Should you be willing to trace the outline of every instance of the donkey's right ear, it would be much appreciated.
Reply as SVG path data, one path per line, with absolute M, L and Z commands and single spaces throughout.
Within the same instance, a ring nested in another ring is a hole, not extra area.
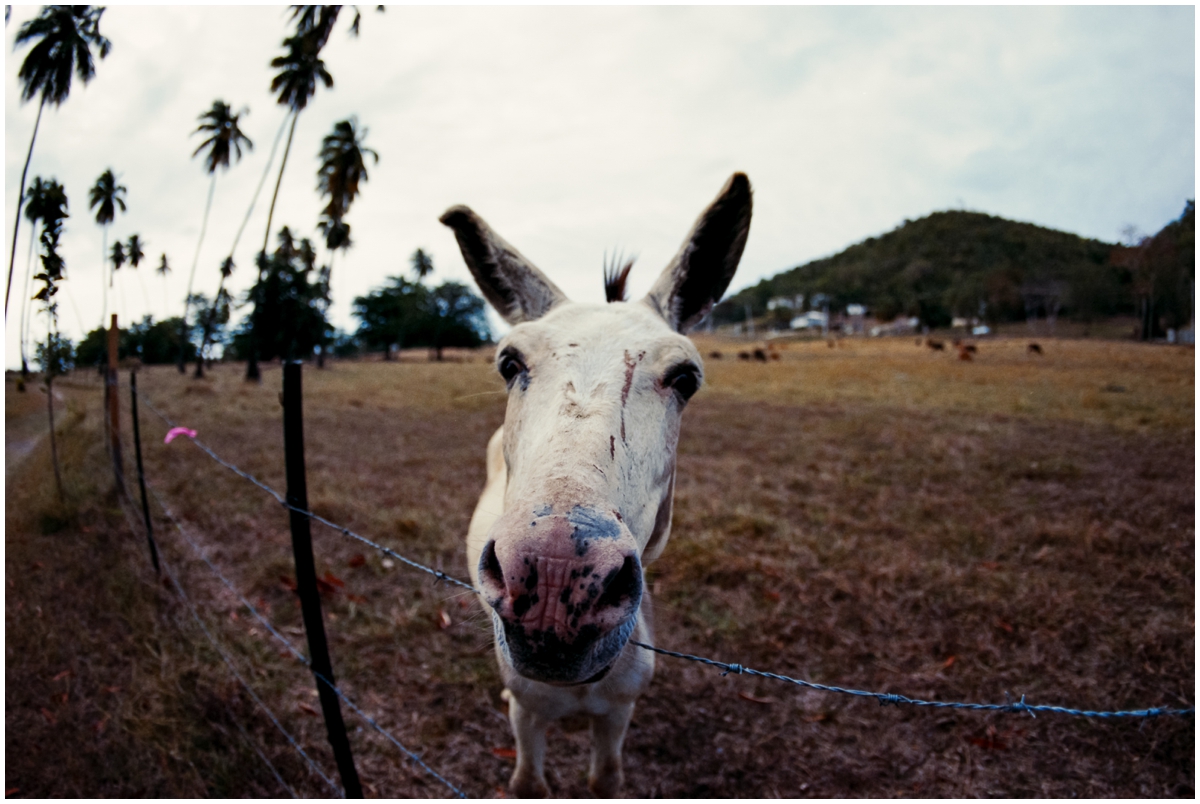
M 484 220 L 467 207 L 459 205 L 449 208 L 438 220 L 453 230 L 466 264 L 487 300 L 508 323 L 513 325 L 538 319 L 558 303 L 568 300 L 563 292 L 514 248 L 493 231 Z

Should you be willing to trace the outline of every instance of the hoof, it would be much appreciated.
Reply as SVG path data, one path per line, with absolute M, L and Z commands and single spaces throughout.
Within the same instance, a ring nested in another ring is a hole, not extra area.
M 589 790 L 596 798 L 614 798 L 619 797 L 623 782 L 623 774 L 620 768 L 607 768 L 601 774 L 594 776 L 589 776 L 588 785 Z
M 535 778 L 531 774 L 526 776 L 516 771 L 511 778 L 509 786 L 512 793 L 519 798 L 545 798 L 549 796 L 549 789 L 544 780 Z

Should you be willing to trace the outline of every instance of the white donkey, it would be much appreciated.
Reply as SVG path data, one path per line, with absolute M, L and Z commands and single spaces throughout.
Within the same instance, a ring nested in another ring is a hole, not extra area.
M 698 219 L 677 255 L 641 302 L 589 305 L 570 302 L 558 287 L 466 206 L 452 207 L 439 219 L 454 232 L 466 262 L 486 298 L 513 327 L 497 348 L 496 365 L 508 387 L 507 418 L 487 447 L 487 483 L 468 528 L 467 559 L 474 585 L 492 616 L 497 654 L 517 746 L 517 762 L 510 788 L 520 796 L 547 795 L 544 762 L 548 724 L 563 718 L 585 716 L 591 721 L 592 745 L 589 786 L 595 795 L 614 796 L 622 786 L 621 747 L 638 696 L 650 685 L 654 655 L 627 642 L 651 642 L 649 598 L 644 588 L 643 565 L 661 555 L 670 533 L 677 444 L 682 410 L 703 381 L 700 354 L 684 334 L 710 311 L 732 280 L 748 235 L 752 203 L 748 177 L 737 172 Z

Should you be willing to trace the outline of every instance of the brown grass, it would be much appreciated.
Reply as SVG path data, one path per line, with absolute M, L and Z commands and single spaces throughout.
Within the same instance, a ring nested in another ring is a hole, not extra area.
M 722 348 L 728 359 L 707 362 L 708 385 L 684 416 L 673 541 L 648 574 L 662 646 L 828 683 L 937 699 L 1002 701 L 1006 691 L 1032 702 L 1099 708 L 1192 705 L 1194 673 L 1194 371 L 1191 350 L 1086 341 L 1043 341 L 1044 359 L 1024 354 L 1025 341 L 983 341 L 971 363 L 916 347 L 914 340 L 792 344 L 770 365 L 732 362 L 737 344 L 699 341 L 703 353 Z M 57 533 L 44 534 L 35 512 L 51 510 L 40 452 L 8 486 L 7 785 L 30 795 L 277 795 L 283 792 L 236 734 L 230 710 L 303 794 L 326 793 L 231 678 L 182 607 L 153 581 L 140 532 L 130 532 L 105 486 L 95 374 L 59 383 L 82 412 L 69 426 L 76 506 Z M 1189 796 L 1194 788 L 1194 720 L 1115 722 L 891 708 L 660 658 L 653 688 L 638 706 L 626 745 L 627 793 L 640 796 Z M 484 477 L 483 445 L 504 416 L 502 386 L 484 360 L 469 363 L 367 362 L 305 370 L 309 496 L 314 510 L 422 562 L 465 577 L 462 535 Z M 487 623 L 477 604 L 318 526 L 314 532 L 319 573 L 331 572 L 347 585 L 324 601 L 338 683 L 395 735 L 472 795 L 492 795 L 507 779 L 513 761 L 492 751 L 511 747 Z M 289 634 L 299 626 L 298 608 L 279 578 L 291 576 L 287 518 L 274 501 L 182 441 L 162 446 L 163 425 L 145 414 L 147 477 L 235 584 Z M 278 368 L 268 369 L 262 386 L 244 386 L 238 366 L 221 366 L 200 383 L 165 369 L 143 370 L 139 382 L 148 397 L 220 453 L 277 488 L 284 487 Z M 248 678 L 324 768 L 333 769 L 309 678 L 160 522 L 162 549 Z M 370 796 L 439 796 L 442 792 L 366 726 L 351 737 Z M 101 680 L 73 695 L 52 726 L 39 710 L 58 693 L 52 678 L 68 665 L 82 678 L 121 678 L 123 702 L 100 737 L 88 725 L 105 699 Z M 586 795 L 586 735 L 555 731 L 549 763 L 550 786 L 560 796 Z M 64 582 L 81 602 L 63 612 Z M 57 756 L 92 757 L 73 766 Z

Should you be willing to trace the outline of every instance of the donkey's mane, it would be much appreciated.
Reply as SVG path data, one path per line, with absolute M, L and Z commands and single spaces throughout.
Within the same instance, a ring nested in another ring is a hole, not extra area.
M 627 301 L 626 294 L 626 287 L 628 276 L 636 258 L 632 257 L 627 259 L 620 255 L 615 253 L 610 263 L 607 253 L 605 257 L 604 266 L 604 281 L 606 302 Z

